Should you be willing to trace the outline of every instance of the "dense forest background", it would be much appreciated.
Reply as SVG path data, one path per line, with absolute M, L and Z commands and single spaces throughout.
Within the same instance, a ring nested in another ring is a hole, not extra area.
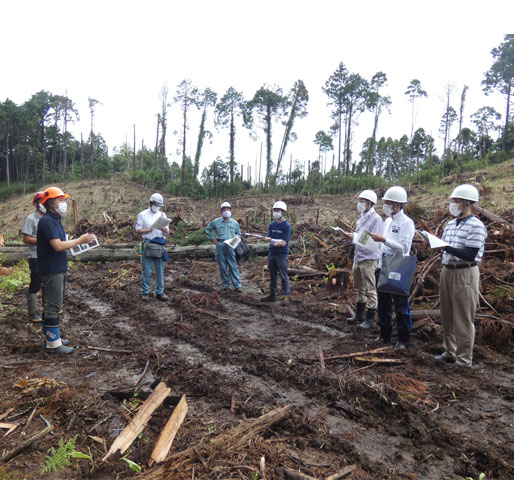
M 449 173 L 481 168 L 490 163 L 502 162 L 514 154 L 514 123 L 511 111 L 514 80 L 514 34 L 507 34 L 502 43 L 491 51 L 492 63 L 480 85 L 486 95 L 503 95 L 505 108 L 502 113 L 489 106 L 483 106 L 469 116 L 474 128 L 463 127 L 467 85 L 459 92 L 451 82 L 445 86 L 445 105 L 439 125 L 415 128 L 415 115 L 427 93 L 418 79 L 413 79 L 406 88 L 404 99 L 412 104 L 411 129 L 400 138 L 377 138 L 378 124 L 392 102 L 386 94 L 387 74 L 379 71 L 369 80 L 351 71 L 341 62 L 322 87 L 333 123 L 329 131 L 319 130 L 312 140 L 318 147 L 318 157 L 294 160 L 286 155 L 288 145 L 296 139 L 295 124 L 308 114 L 309 92 L 303 81 L 298 79 L 286 94 L 281 87 L 264 85 L 249 99 L 232 86 L 220 95 L 208 88 L 201 91 L 188 79 L 182 80 L 172 96 L 165 84 L 160 92 L 161 110 L 157 114 L 155 144 L 136 147 L 136 127 L 133 143 L 126 142 L 110 151 L 100 132 L 95 131 L 95 110 L 100 101 L 89 97 L 90 132 L 87 138 L 74 138 L 69 127 L 80 118 L 72 98 L 41 90 L 20 106 L 7 99 L 0 106 L 0 198 L 35 190 L 45 185 L 85 179 L 104 178 L 121 173 L 130 175 L 132 180 L 168 194 L 205 198 L 269 191 L 280 191 L 292 193 L 331 194 L 376 187 L 393 182 L 412 182 L 425 183 L 437 181 Z M 260 134 L 264 138 L 259 159 L 252 167 L 236 155 L 236 137 L 244 131 L 254 137 Z M 168 110 L 172 104 L 181 110 L 182 124 L 173 127 L 178 134 L 182 163 L 168 161 L 166 142 L 169 133 Z M 360 114 L 373 115 L 373 128 L 358 154 L 351 149 Z M 202 159 L 202 146 L 215 135 L 226 135 L 228 151 L 209 159 Z M 193 132 L 188 119 L 196 108 L 201 113 L 199 127 Z M 435 139 L 426 131 L 438 131 L 444 143 L 441 153 L 434 148 Z M 272 157 L 272 144 L 280 141 L 279 156 Z M 207 127 L 209 117 L 217 129 L 212 133 Z M 207 164 L 201 173 L 200 164 Z

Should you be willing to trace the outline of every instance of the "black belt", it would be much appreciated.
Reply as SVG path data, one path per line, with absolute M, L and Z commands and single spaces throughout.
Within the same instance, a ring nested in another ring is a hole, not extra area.
M 447 264 L 443 266 L 450 269 L 459 269 L 470 268 L 475 266 L 478 264 L 475 262 L 467 264 L 459 264 L 461 263 L 453 264 Z

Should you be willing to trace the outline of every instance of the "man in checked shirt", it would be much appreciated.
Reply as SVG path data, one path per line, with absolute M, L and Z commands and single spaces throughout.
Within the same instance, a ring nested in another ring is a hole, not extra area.
M 479 192 L 474 186 L 465 184 L 456 187 L 450 197 L 449 211 L 455 218 L 448 223 L 443 233 L 442 239 L 450 245 L 442 248 L 443 252 L 442 261 L 443 267 L 440 278 L 440 303 L 441 321 L 443 332 L 443 353 L 435 357 L 438 362 L 451 363 L 465 367 L 471 367 L 475 334 L 474 320 L 476 307 L 478 303 L 480 274 L 478 265 L 483 255 L 487 231 L 483 223 L 472 214 L 472 205 L 479 200 Z

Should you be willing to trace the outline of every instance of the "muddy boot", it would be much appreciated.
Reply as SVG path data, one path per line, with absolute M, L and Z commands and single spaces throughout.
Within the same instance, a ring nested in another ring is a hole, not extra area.
M 374 309 L 368 309 L 370 310 L 366 310 L 366 314 L 365 319 L 362 323 L 358 325 L 358 328 L 365 329 L 369 329 L 374 328 L 374 320 L 376 312 L 376 310 Z
M 364 303 L 357 303 L 356 306 L 356 311 L 354 316 L 346 319 L 346 322 L 351 325 L 355 324 L 357 321 L 362 322 L 366 321 L 365 320 L 366 304 Z
M 263 302 L 274 302 L 276 301 L 276 297 L 274 293 L 271 293 L 267 295 L 266 296 L 261 298 L 260 301 Z
M 68 354 L 73 351 L 73 347 L 66 347 L 63 343 L 60 337 L 60 326 L 48 326 L 43 323 L 43 330 L 46 340 L 46 344 L 45 351 L 51 353 L 61 353 Z
M 397 348 L 404 350 L 408 348 L 410 333 L 409 329 L 407 328 L 400 328 L 402 329 L 398 329 L 398 341 L 395 346 Z
M 290 303 L 290 297 L 286 295 L 283 295 L 281 299 L 281 304 L 284 306 L 288 306 Z
M 42 320 L 38 312 L 37 311 L 37 292 L 35 293 L 27 293 L 27 303 L 29 319 L 34 323 L 40 323 Z

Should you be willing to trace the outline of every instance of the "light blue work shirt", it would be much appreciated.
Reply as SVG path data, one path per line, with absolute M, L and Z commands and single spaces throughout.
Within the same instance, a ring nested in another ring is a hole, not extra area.
M 219 239 L 217 240 L 223 241 L 232 238 L 237 235 L 237 236 L 241 237 L 240 227 L 237 221 L 231 218 L 229 218 L 227 222 L 223 217 L 219 217 L 210 222 L 205 229 L 205 232 L 210 240 Z M 215 232 L 215 238 L 213 233 L 213 232 Z

